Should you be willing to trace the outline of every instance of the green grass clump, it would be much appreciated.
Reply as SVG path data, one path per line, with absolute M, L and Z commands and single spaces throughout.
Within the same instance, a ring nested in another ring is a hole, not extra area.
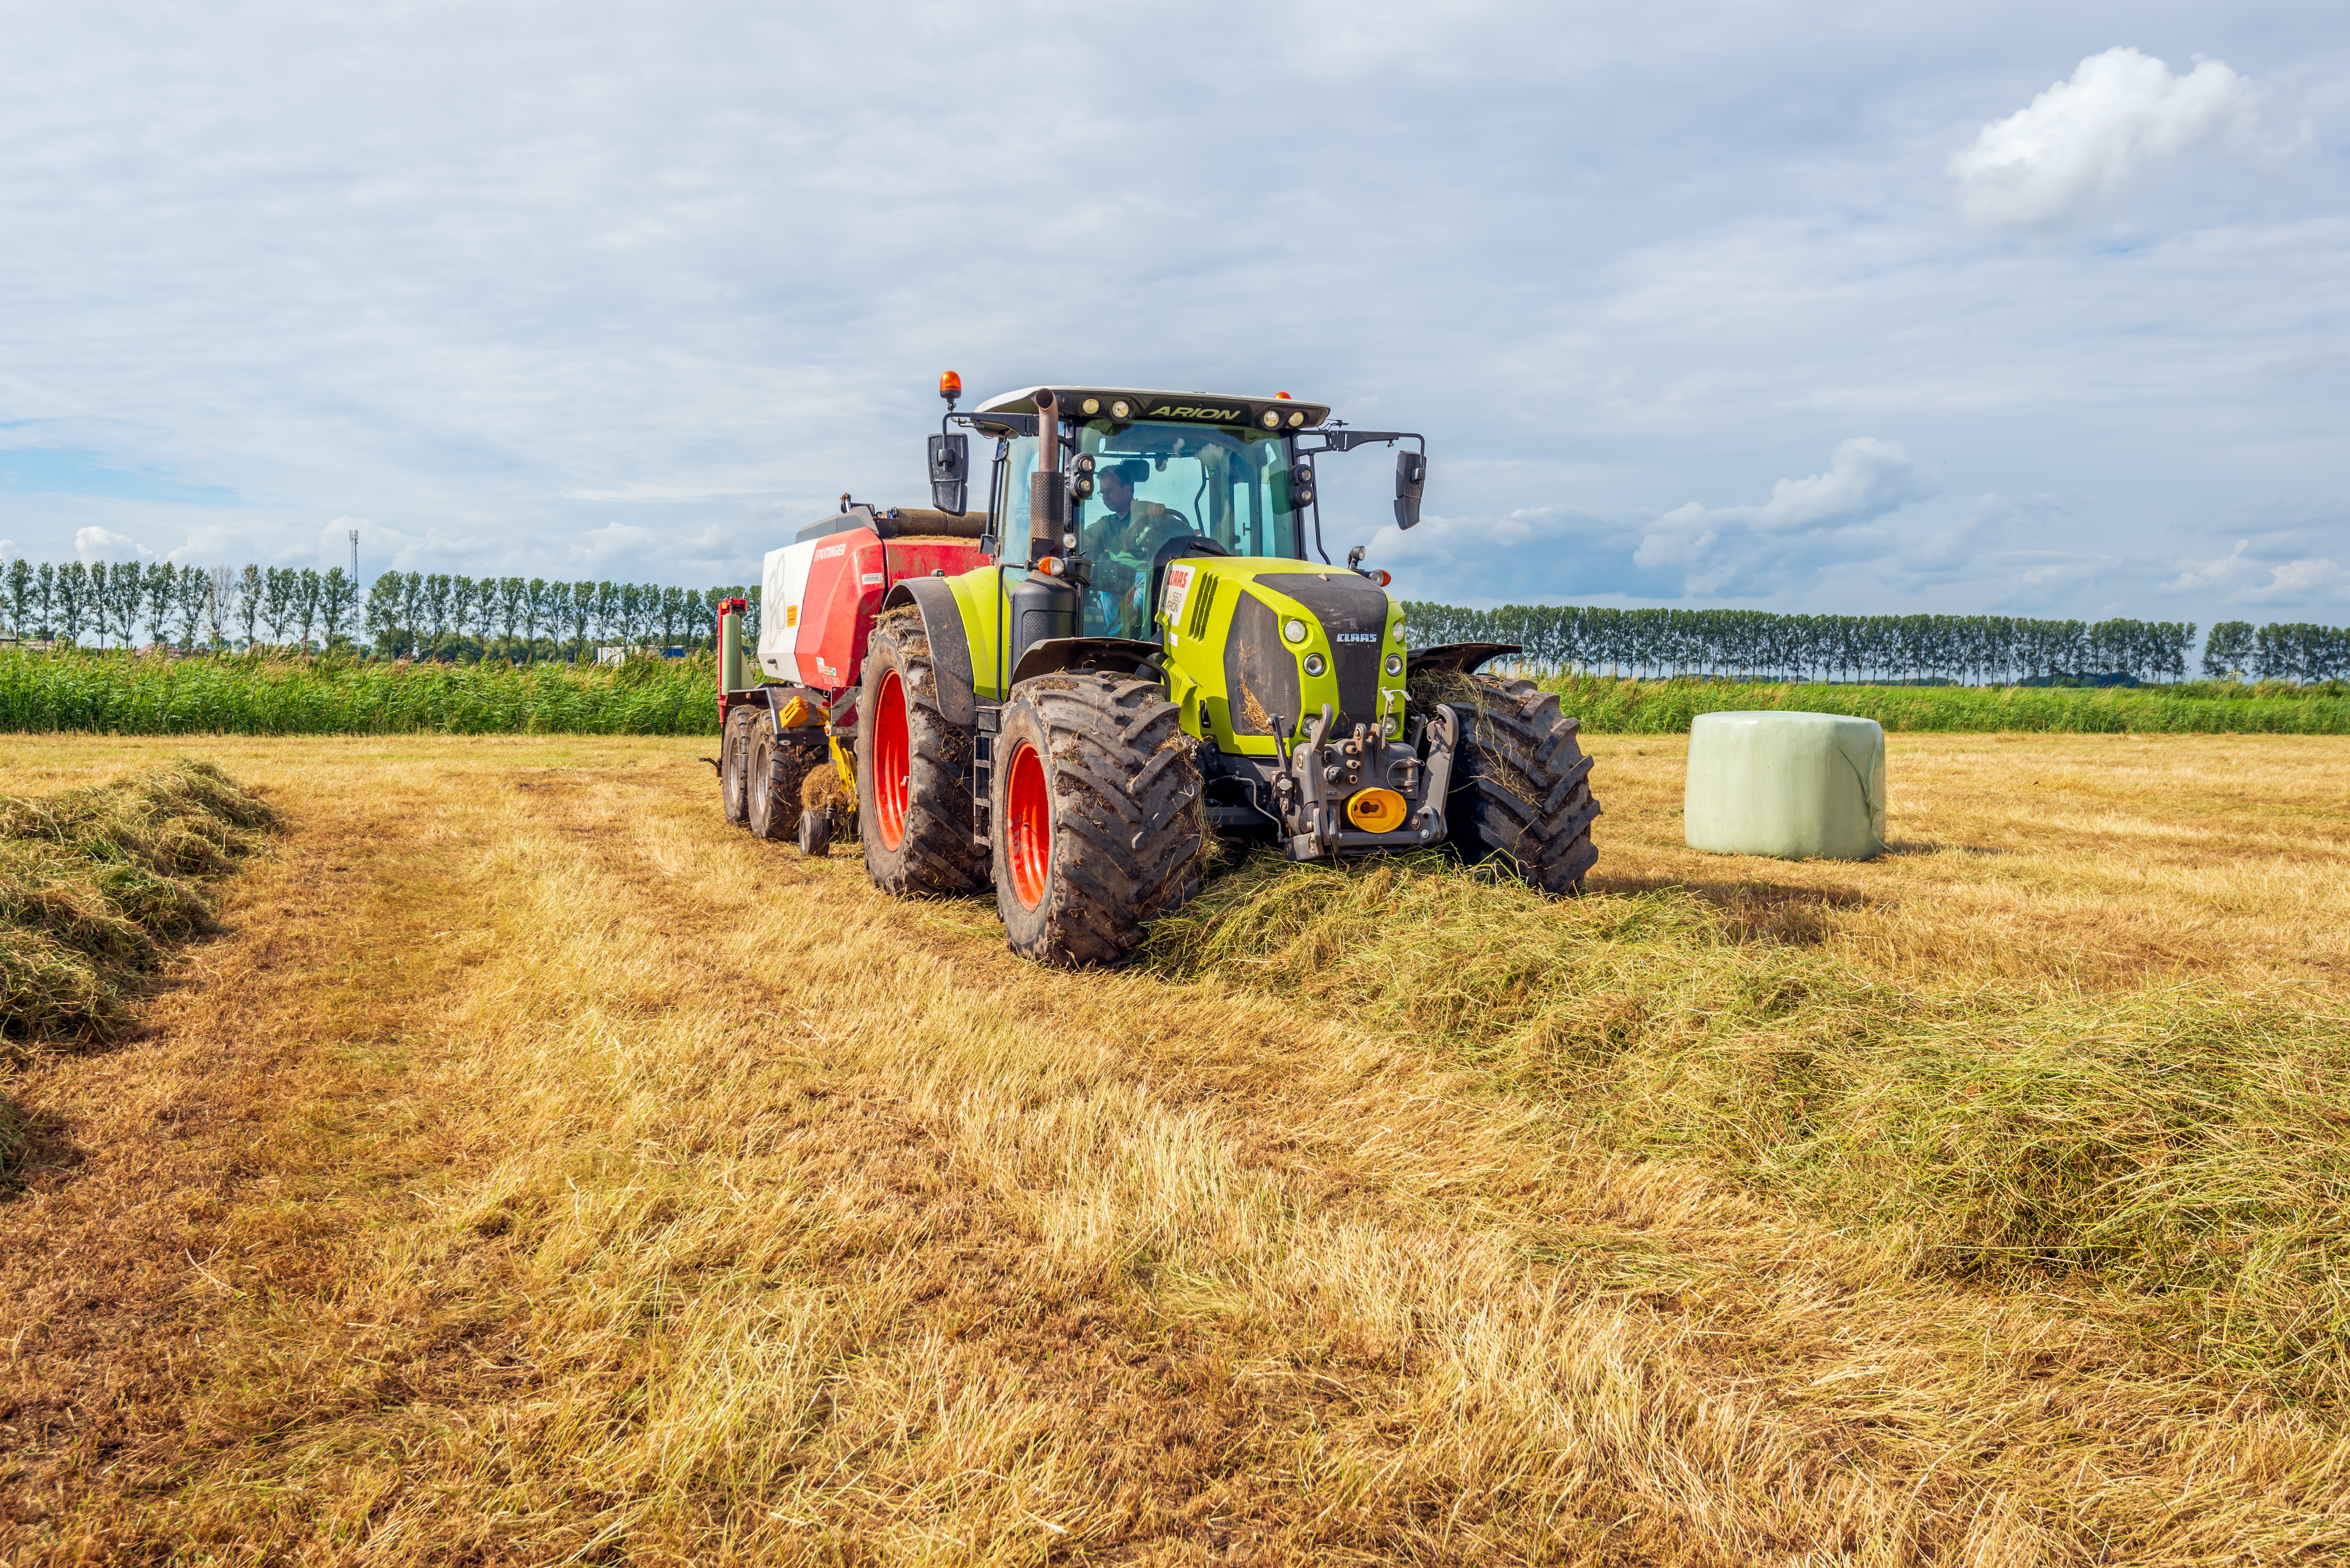
M 1544 677 L 1539 683 L 1560 695 L 1563 708 L 1595 733 L 1682 733 L 1700 713 L 1782 709 L 1873 718 L 1889 732 L 1940 732 L 2350 733 L 2350 697 L 2286 687 L 2205 682 L 2180 688 L 2099 689 L 1990 688 L 1751 683 L 1709 680 L 1621 680 L 1602 676 Z
M 634 659 L 622 666 L 389 663 L 334 658 L 282 659 L 233 656 L 174 659 L 86 650 L 0 654 L 0 732 L 88 732 L 123 734 L 201 734 L 554 733 L 676 735 L 716 733 L 715 670 L 711 656 L 675 660 Z
M 139 980 L 160 966 L 163 942 L 212 929 L 214 907 L 205 881 L 225 874 L 261 846 L 275 814 L 210 763 L 185 760 L 110 783 L 41 797 L 0 798 L 0 1041 L 16 1062 L 36 1042 L 104 1042 L 129 1023 Z
M 1154 929 L 1144 961 L 1168 978 L 1220 977 L 1422 1041 L 1477 1069 L 1495 1092 L 1532 1096 L 1613 1147 L 1706 1159 L 1746 1183 L 1875 1234 L 1918 1271 L 2026 1283 L 2095 1282 L 2171 1342 L 2300 1397 L 2350 1400 L 2350 1018 L 2316 1009 L 2184 988 L 2095 997 L 1911 989 L 1874 978 L 1825 952 L 1743 931 L 1731 916 L 1679 890 L 1553 902 L 1487 871 L 1461 870 L 1432 854 L 1394 862 L 1294 867 L 1268 856 L 1244 863 Z

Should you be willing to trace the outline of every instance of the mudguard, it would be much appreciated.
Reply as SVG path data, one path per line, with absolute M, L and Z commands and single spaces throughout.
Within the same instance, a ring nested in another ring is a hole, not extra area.
M 970 642 L 955 596 L 945 578 L 919 577 L 903 580 L 891 587 L 881 606 L 884 610 L 910 604 L 920 612 L 938 688 L 940 715 L 949 723 L 970 728 L 977 722 Z
M 1426 673 L 1455 672 L 1466 675 L 1494 658 L 1523 653 L 1523 645 L 1471 642 L 1430 646 L 1407 650 L 1407 678 Z
M 1159 678 L 1165 651 L 1157 642 L 1112 637 L 1077 637 L 1043 639 L 1024 649 L 1011 678 L 1013 684 L 1045 674 L 1073 669 L 1101 670 L 1128 675 L 1145 674 Z

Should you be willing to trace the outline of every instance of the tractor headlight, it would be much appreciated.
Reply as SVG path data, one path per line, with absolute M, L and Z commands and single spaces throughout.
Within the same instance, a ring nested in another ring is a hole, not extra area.
M 1271 430 L 1279 428 L 1281 415 L 1278 410 L 1267 409 L 1263 414 L 1260 421 L 1264 428 Z
M 1401 728 L 1401 720 L 1398 715 L 1390 714 L 1382 722 L 1382 732 L 1386 736 L 1392 738 L 1399 734 Z
M 1287 640 L 1294 644 L 1304 643 L 1308 636 L 1308 628 L 1301 618 L 1291 618 L 1284 625 L 1284 634 Z
M 1081 408 L 1084 414 L 1090 416 L 1097 414 L 1101 406 L 1100 401 L 1097 398 L 1087 398 L 1082 400 Z
M 1109 409 L 1114 419 L 1126 420 L 1132 411 L 1131 406 L 1126 400 L 1116 400 L 1112 403 Z
M 1404 659 L 1400 654 L 1391 653 L 1384 659 L 1384 668 L 1387 674 L 1392 677 L 1402 675 L 1404 669 Z
M 1308 653 L 1303 660 L 1304 670 L 1309 677 L 1320 677 L 1326 668 L 1326 663 L 1320 652 Z
M 1406 641 L 1406 628 L 1403 621 L 1398 620 L 1394 628 L 1394 638 L 1397 643 L 1400 645 Z

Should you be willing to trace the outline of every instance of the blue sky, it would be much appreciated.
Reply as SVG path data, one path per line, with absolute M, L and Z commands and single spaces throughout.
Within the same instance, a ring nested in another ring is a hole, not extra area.
M 1275 7 L 601 5 L 8 5 L 0 114 L 0 535 L 10 554 L 333 565 L 359 529 L 363 566 L 733 582 L 835 495 L 915 501 L 938 371 L 959 369 L 974 394 L 1048 379 L 1296 393 L 1430 438 L 1428 522 L 1408 536 L 1385 526 L 1383 452 L 1324 478 L 1333 548 L 1361 541 L 1414 597 L 2350 621 L 2350 12 L 2313 5 L 1320 5 Z

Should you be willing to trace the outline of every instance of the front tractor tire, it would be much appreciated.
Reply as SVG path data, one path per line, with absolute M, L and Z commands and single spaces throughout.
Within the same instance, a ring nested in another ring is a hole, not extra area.
M 1527 883 L 1551 895 L 1577 895 L 1597 857 L 1590 829 L 1600 811 L 1587 783 L 1593 761 L 1579 750 L 1578 720 L 1562 714 L 1557 698 L 1524 679 L 1481 675 L 1451 678 L 1440 693 L 1460 721 L 1461 737 L 1446 805 L 1449 837 L 1456 853 L 1467 862 L 1507 861 Z
M 875 887 L 896 897 L 946 897 L 976 893 L 985 888 L 984 860 L 974 846 L 969 775 L 973 734 L 941 716 L 929 641 L 918 609 L 901 607 L 883 613 L 876 625 L 863 665 L 857 742 L 858 813 L 867 870 Z
M 1201 775 L 1177 709 L 1156 682 L 1095 673 L 1038 676 L 1019 685 L 1003 709 L 993 753 L 991 812 L 995 891 L 1011 950 L 1026 958 L 1066 967 L 1118 965 L 1139 944 L 1149 921 L 1180 906 L 1198 892 L 1207 840 Z

